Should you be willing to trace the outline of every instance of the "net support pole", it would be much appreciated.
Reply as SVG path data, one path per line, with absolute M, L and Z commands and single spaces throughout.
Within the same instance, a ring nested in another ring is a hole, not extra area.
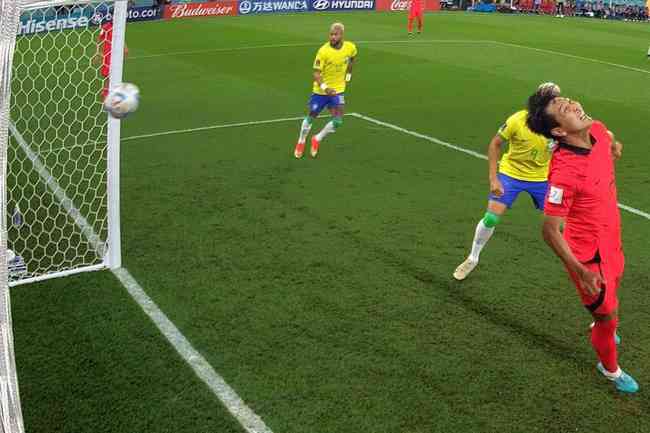
M 107 241 L 108 249 L 105 261 L 108 268 L 113 269 L 121 267 L 121 241 L 120 216 L 120 120 L 109 116 L 108 127 L 108 164 L 107 168 L 108 188 L 108 236 Z M 110 89 L 122 82 L 127 12 L 127 0 L 118 0 L 114 2 L 113 25 L 113 34 L 109 83 Z
M 24 433 L 24 428 L 18 386 L 14 350 L 10 295 L 8 283 L 7 254 L 7 161 L 8 129 L 10 113 L 10 104 L 12 60 L 15 48 L 15 41 L 18 27 L 21 2 L 16 0 L 0 0 L 0 306 L 0 345 L 3 349 L 2 359 L 0 359 L 1 370 L 0 381 L 0 415 L 2 431 L 10 433 Z

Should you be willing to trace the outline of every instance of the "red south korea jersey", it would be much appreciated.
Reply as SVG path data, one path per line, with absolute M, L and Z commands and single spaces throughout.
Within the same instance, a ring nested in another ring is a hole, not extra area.
M 101 44 L 102 54 L 102 62 L 101 71 L 103 76 L 108 76 L 110 71 L 111 55 L 112 48 L 113 26 L 112 22 L 107 22 L 102 24 L 99 35 L 99 43 Z
M 424 0 L 411 0 L 409 8 L 410 11 L 422 11 L 423 7 Z
M 564 217 L 566 221 L 564 229 L 564 237 L 578 261 L 585 262 L 600 259 L 605 264 L 614 266 L 613 270 L 618 274 L 622 274 L 624 261 L 622 249 L 620 212 L 618 208 L 614 161 L 612 155 L 612 140 L 605 125 L 595 120 L 590 128 L 591 150 L 560 143 L 552 156 L 548 181 L 549 185 L 544 210 L 545 215 Z

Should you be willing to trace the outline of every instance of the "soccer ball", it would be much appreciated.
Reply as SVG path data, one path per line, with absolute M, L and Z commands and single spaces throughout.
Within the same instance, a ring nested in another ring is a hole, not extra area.
M 140 93 L 138 87 L 130 83 L 120 83 L 111 90 L 104 101 L 104 108 L 113 118 L 122 119 L 137 110 L 139 103 L 139 95 Z
M 552 82 L 547 82 L 540 84 L 538 87 L 538 91 L 540 91 L 543 93 L 549 93 L 553 95 L 554 96 L 559 96 L 561 92 L 561 91 L 560 87 L 556 84 Z

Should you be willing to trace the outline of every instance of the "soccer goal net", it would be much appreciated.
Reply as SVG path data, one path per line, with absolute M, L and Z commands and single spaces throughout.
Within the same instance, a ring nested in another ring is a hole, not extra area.
M 102 108 L 102 94 L 108 86 L 121 82 L 127 1 L 0 0 L 0 209 L 6 217 L 0 219 L 0 384 L 0 413 L 3 432 L 23 432 L 23 427 L 14 362 L 9 287 L 50 278 L 121 265 L 119 219 L 119 121 L 108 117 Z

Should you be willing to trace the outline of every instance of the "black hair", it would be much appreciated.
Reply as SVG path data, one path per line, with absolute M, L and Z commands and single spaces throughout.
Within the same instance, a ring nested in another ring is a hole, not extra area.
M 529 129 L 534 132 L 542 135 L 548 138 L 555 138 L 551 131 L 559 125 L 555 118 L 547 112 L 547 108 L 556 96 L 551 92 L 545 91 L 542 88 L 528 98 L 528 113 L 526 122 Z

